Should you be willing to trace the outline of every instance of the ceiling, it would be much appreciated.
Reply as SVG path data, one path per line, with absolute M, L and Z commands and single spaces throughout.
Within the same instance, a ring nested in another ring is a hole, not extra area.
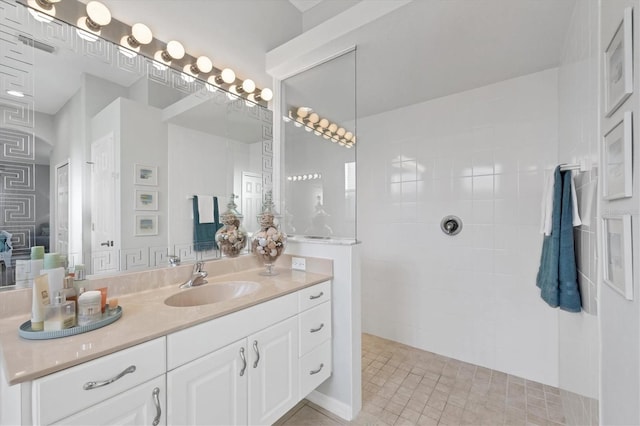
M 357 90 L 358 116 L 363 117 L 463 91 L 557 66 L 561 55 L 564 37 L 576 0 L 414 0 L 408 4 L 344 36 L 357 47 Z M 240 78 L 253 78 L 260 87 L 272 87 L 272 79 L 265 71 L 265 53 L 301 34 L 303 18 L 314 13 L 314 6 L 335 0 L 135 0 L 102 0 L 117 19 L 129 24 L 144 22 L 153 30 L 154 36 L 162 40 L 179 39 L 192 55 L 206 54 L 212 58 L 215 66 L 233 68 Z M 353 107 L 338 112 L 333 94 L 353 89 L 349 79 L 330 74 L 315 78 L 314 83 L 305 85 L 300 102 L 311 100 L 318 113 L 327 105 L 336 120 L 349 120 Z M 379 0 L 361 0 L 375 8 Z

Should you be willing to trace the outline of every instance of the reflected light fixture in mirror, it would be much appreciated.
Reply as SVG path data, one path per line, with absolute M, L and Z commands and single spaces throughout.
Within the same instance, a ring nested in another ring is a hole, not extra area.
M 145 24 L 137 23 L 132 26 L 130 35 L 123 36 L 119 44 L 123 47 L 119 47 L 120 52 L 126 56 L 131 58 L 135 57 L 140 50 L 141 46 L 149 44 L 154 39 L 151 31 Z
M 28 0 L 27 4 L 29 7 L 29 12 L 36 20 L 40 22 L 49 23 L 53 21 L 53 18 L 56 14 L 55 2 L 56 3 L 60 2 L 60 0 Z
M 283 116 L 283 121 L 288 123 L 292 122 L 297 127 L 304 127 L 305 131 L 309 132 L 313 131 L 314 135 L 323 137 L 323 138 L 346 148 L 352 148 L 355 143 L 355 137 L 351 131 L 347 131 L 344 127 L 339 127 L 338 123 L 330 122 L 327 118 L 322 118 L 309 107 L 304 106 L 296 108 L 290 108 L 288 112 L 288 116 Z
M 80 17 L 77 22 L 78 29 L 77 30 L 78 35 L 86 41 L 95 42 L 101 34 L 101 29 L 110 23 L 112 18 L 109 10 L 106 6 L 99 2 L 94 0 L 86 4 L 86 12 L 87 16 Z

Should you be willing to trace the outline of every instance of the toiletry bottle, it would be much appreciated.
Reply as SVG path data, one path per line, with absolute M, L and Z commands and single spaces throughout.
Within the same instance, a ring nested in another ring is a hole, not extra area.
M 43 331 L 46 307 L 50 302 L 48 280 L 48 275 L 41 275 L 36 277 L 35 277 L 33 286 L 32 301 L 31 329 L 34 331 Z
M 100 320 L 102 317 L 102 304 L 101 302 L 102 296 L 100 291 L 87 291 L 78 296 L 78 325 L 81 326 L 87 325 Z
M 53 303 L 48 306 L 46 311 L 44 323 L 44 331 L 57 331 L 72 327 L 75 325 L 75 303 L 70 301 L 66 301 L 63 293 L 59 292 L 55 295 Z
M 72 276 L 68 276 L 64 278 L 63 284 L 63 288 L 62 292 L 63 292 L 67 301 L 73 301 L 76 306 L 76 312 L 77 310 L 77 296 L 78 298 L 77 292 L 74 286 L 74 280 Z

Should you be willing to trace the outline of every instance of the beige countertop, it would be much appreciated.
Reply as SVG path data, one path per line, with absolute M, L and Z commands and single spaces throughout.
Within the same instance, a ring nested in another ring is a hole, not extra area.
M 6 380 L 11 385 L 35 379 L 112 353 L 195 325 L 266 301 L 330 279 L 330 275 L 284 269 L 279 269 L 278 275 L 268 277 L 259 275 L 263 267 L 240 272 L 209 277 L 206 286 L 225 281 L 255 281 L 261 284 L 256 292 L 230 300 L 196 307 L 173 307 L 163 304 L 166 298 L 183 290 L 178 288 L 179 283 L 150 290 L 119 296 L 119 304 L 123 310 L 123 316 L 114 323 L 90 332 L 62 338 L 47 340 L 27 340 L 18 336 L 19 325 L 29 320 L 29 315 L 19 315 L 2 319 L 0 323 L 0 352 Z

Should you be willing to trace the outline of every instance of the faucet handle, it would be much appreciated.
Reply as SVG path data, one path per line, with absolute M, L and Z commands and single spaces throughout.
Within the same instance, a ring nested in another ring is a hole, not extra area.
M 202 272 L 204 266 L 204 262 L 200 261 L 197 261 L 194 265 L 193 273 L 195 274 L 198 273 Z

